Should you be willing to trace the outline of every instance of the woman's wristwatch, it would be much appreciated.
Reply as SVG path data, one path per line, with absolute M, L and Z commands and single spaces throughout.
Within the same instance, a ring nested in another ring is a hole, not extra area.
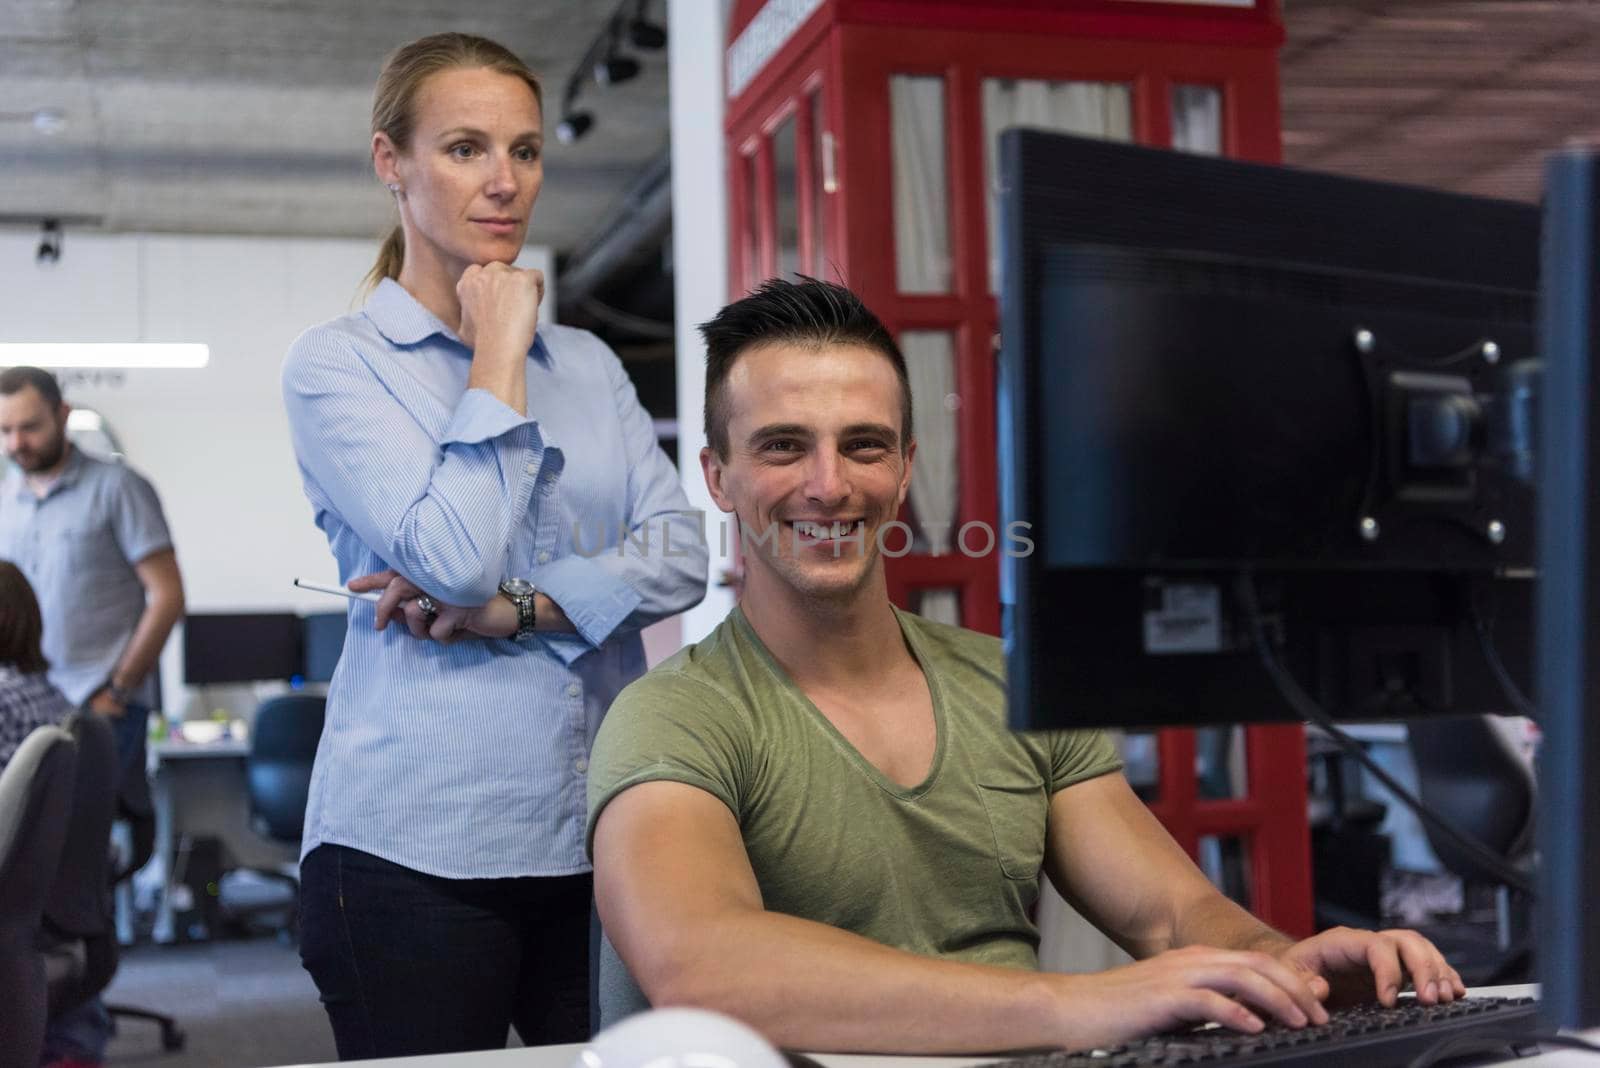
M 517 610 L 517 628 L 513 636 L 514 640 L 522 641 L 534 634 L 536 629 L 536 589 L 528 580 L 520 578 L 507 578 L 499 585 L 499 593 L 510 601 Z

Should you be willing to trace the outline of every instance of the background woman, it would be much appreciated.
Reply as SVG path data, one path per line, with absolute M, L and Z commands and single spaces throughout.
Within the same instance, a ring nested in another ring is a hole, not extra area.
M 302 957 L 322 993 L 342 1059 L 503 1047 L 509 1023 L 528 1044 L 582 1040 L 588 1031 L 588 928 L 592 880 L 583 844 L 587 755 L 602 714 L 618 690 L 645 669 L 639 627 L 694 605 L 704 594 L 706 557 L 699 526 L 620 362 L 601 341 L 580 330 L 537 324 L 543 276 L 514 266 L 543 179 L 541 97 L 536 77 L 503 46 L 465 34 L 440 34 L 408 44 L 389 58 L 377 84 L 372 125 L 374 170 L 396 199 L 400 221 L 372 273 L 377 284 L 364 310 L 308 330 L 292 347 L 283 373 L 286 403 L 305 490 L 346 582 L 387 591 L 378 605 L 352 601 L 346 649 L 330 685 L 326 724 L 315 767 L 304 833 Z

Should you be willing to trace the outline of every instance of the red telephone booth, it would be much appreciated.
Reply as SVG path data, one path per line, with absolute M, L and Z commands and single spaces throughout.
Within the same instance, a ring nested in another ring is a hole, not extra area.
M 730 22 L 726 69 L 732 296 L 742 295 L 763 278 L 799 272 L 842 282 L 858 292 L 896 335 L 907 356 L 915 403 L 918 456 L 905 520 L 916 533 L 908 554 L 888 562 L 889 591 L 897 603 L 934 618 L 997 634 L 999 629 L 998 530 L 995 407 L 996 275 L 994 145 L 1000 129 L 1019 124 L 1269 162 L 1280 159 L 1277 51 L 1284 37 L 1275 0 L 737 0 Z M 1192 856 L 1208 838 L 1243 842 L 1248 859 L 1249 906 L 1266 921 L 1296 936 L 1312 928 L 1303 732 L 1298 726 L 1244 729 L 1246 789 L 1237 797 L 1201 799 L 1193 730 L 1161 731 L 1159 783 L 1150 807 Z

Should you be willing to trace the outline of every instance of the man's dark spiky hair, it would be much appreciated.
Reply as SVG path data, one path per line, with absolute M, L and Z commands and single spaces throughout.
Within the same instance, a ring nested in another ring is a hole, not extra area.
M 729 445 L 725 382 L 738 357 L 749 350 L 777 342 L 819 348 L 832 345 L 858 345 L 879 351 L 890 361 L 900 382 L 902 395 L 900 443 L 903 451 L 912 438 L 912 398 L 905 360 L 895 341 L 883 324 L 850 289 L 800 274 L 795 282 L 776 278 L 763 281 L 751 294 L 730 304 L 699 328 L 706 343 L 705 429 L 707 442 L 723 460 L 728 456 Z

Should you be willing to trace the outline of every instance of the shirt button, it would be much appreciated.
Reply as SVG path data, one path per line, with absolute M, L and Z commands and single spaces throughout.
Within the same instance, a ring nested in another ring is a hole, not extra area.
M 525 472 L 531 475 L 536 475 L 539 469 L 537 464 L 529 462 L 525 467 Z
M 549 551 L 539 551 L 536 557 L 537 563 L 544 564 L 548 563 L 551 557 Z
M 581 693 L 581 686 L 575 682 L 569 684 L 566 690 L 568 696 L 573 697 L 578 697 Z
M 580 757 L 574 762 L 574 766 L 577 771 L 581 773 L 586 772 L 588 766 L 588 762 L 586 758 Z

